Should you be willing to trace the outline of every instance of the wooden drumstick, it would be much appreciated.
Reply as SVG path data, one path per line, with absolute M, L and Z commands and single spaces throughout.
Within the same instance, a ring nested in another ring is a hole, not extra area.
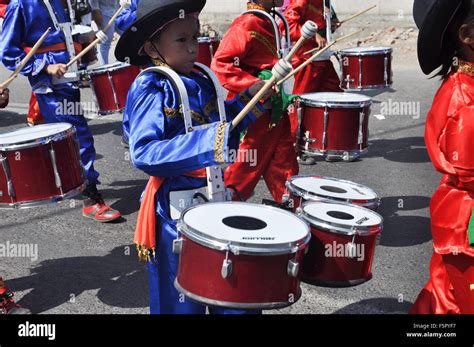
M 335 41 L 330 44 L 330 46 L 334 45 L 336 43 L 346 39 L 352 36 L 360 33 L 364 31 L 364 29 L 361 29 L 361 30 L 354 32 L 350 34 L 344 36 L 340 38 L 335 40 Z M 306 54 L 304 55 L 310 54 L 319 50 L 321 48 L 315 48 L 303 53 Z
M 306 21 L 301 30 L 301 36 L 300 38 L 285 58 L 285 60 L 290 62 L 293 56 L 301 46 L 304 42 L 305 40 L 309 40 L 313 38 L 316 34 L 318 30 L 318 28 L 317 24 L 312 21 L 308 20 L 309 21 Z
M 285 59 L 281 59 L 272 69 L 272 75 L 271 79 L 265 81 L 265 84 L 234 119 L 231 125 L 231 131 L 239 124 L 250 111 L 261 99 L 266 92 L 273 86 L 275 82 L 283 79 L 287 75 L 291 72 L 292 68 L 291 64 L 286 61 Z
M 50 26 L 39 39 L 18 66 L 8 79 L 0 85 L 0 89 L 4 89 L 8 87 L 11 82 L 18 76 L 20 72 L 23 68 L 33 56 L 39 48 L 51 30 Z
M 345 19 L 340 22 L 341 25 L 363 14 L 370 11 L 371 10 L 377 7 L 377 5 L 374 5 L 367 9 L 361 11 Z
M 334 45 L 339 42 L 350 37 L 363 31 L 363 29 L 358 31 L 357 31 L 340 38 L 336 40 L 322 49 L 320 50 L 303 63 L 295 69 L 289 74 L 284 78 L 282 80 L 278 81 L 277 86 L 279 86 L 294 75 L 300 71 L 308 65 L 316 58 L 326 51 Z M 315 50 L 311 50 L 311 52 L 313 51 Z
M 68 68 L 77 61 L 90 51 L 91 49 L 101 41 L 100 38 L 97 38 L 92 42 L 78 54 L 66 64 L 67 69 Z M 122 5 L 114 14 L 107 24 L 101 31 L 105 33 L 111 26 L 114 22 L 117 17 L 121 12 L 124 8 L 129 7 L 127 6 Z

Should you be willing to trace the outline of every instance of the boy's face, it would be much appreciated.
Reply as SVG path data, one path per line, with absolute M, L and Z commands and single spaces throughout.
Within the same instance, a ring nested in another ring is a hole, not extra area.
M 265 7 L 265 8 L 269 10 L 270 9 L 274 6 L 276 7 L 280 7 L 283 6 L 284 2 L 284 0 L 274 0 L 276 1 L 270 0 L 257 0 L 256 3 L 257 3 Z
M 184 74 L 189 74 L 193 68 L 197 58 L 198 52 L 199 23 L 197 19 L 192 17 L 186 17 L 183 19 L 177 20 L 166 26 L 162 32 L 160 33 L 158 38 L 154 38 L 153 42 L 169 66 L 177 72 Z M 160 58 L 152 45 L 147 47 L 146 46 L 147 53 L 153 58 Z

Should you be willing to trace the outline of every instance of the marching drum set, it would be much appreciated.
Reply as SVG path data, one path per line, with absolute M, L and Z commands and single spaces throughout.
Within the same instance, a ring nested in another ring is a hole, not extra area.
M 372 278 L 371 269 L 377 241 L 383 229 L 383 219 L 376 211 L 381 202 L 374 190 L 356 183 L 322 176 L 294 176 L 286 182 L 287 191 L 283 198 L 285 209 L 269 206 L 227 201 L 228 194 L 218 194 L 209 179 L 210 202 L 198 203 L 181 212 L 177 224 L 178 234 L 173 246 L 173 252 L 179 255 L 179 268 L 175 283 L 176 289 L 190 299 L 211 306 L 245 309 L 273 309 L 292 305 L 302 296 L 300 281 L 321 286 L 340 287 L 358 285 Z M 85 181 L 74 128 L 70 124 L 60 123 L 21 129 L 0 136 L 0 208 L 28 208 L 73 197 L 83 189 Z M 371 101 L 369 97 L 355 93 L 311 93 L 299 96 L 294 109 L 299 119 L 297 149 L 304 154 L 338 160 L 354 160 L 368 150 L 368 129 Z M 340 50 L 343 79 L 341 86 L 350 92 L 391 86 L 391 48 L 359 48 Z M 86 70 L 86 75 L 96 96 L 101 115 L 123 110 L 128 90 L 139 72 L 137 68 L 121 62 Z M 209 65 L 219 39 L 201 39 L 200 61 L 205 65 Z M 214 84 L 219 103 L 223 103 L 223 91 L 211 71 L 204 66 L 197 65 Z M 160 71 L 180 85 L 179 75 L 163 67 L 153 67 L 154 71 Z M 288 68 L 288 62 L 282 58 L 273 71 L 275 77 Z M 178 88 L 182 104 L 188 101 L 183 88 Z M 209 178 L 220 175 L 216 168 L 208 169 Z M 260 98 L 258 93 L 247 107 L 252 107 Z M 189 115 L 183 114 L 184 121 L 192 125 Z M 224 107 L 219 107 L 221 118 L 225 117 Z M 278 76 L 280 82 L 285 76 Z

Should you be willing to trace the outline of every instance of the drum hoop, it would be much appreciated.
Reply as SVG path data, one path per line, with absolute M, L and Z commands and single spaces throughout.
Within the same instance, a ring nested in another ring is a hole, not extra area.
M 230 302 L 210 299 L 193 293 L 183 288 L 179 283 L 178 278 L 175 278 L 174 285 L 177 291 L 185 295 L 187 298 L 200 304 L 205 304 L 208 306 L 218 307 L 222 307 L 234 309 L 248 310 L 263 309 L 274 309 L 287 307 L 295 303 L 301 298 L 302 291 L 299 285 L 298 290 L 295 296 L 294 301 L 273 302 L 265 303 L 248 303 Z
M 383 55 L 392 54 L 393 52 L 393 48 L 388 47 L 383 49 L 360 52 L 349 52 L 348 49 L 344 49 L 339 51 L 340 56 L 370 56 Z
M 99 67 L 88 70 L 87 69 L 87 73 L 91 76 L 99 75 L 108 72 L 113 72 L 117 71 L 122 70 L 131 66 L 130 64 L 122 63 L 118 63 L 116 64 L 112 64 L 107 68 L 103 67 Z
M 49 136 L 41 137 L 36 139 L 18 143 L 14 144 L 10 144 L 0 145 L 0 151 L 13 151 L 37 147 L 48 144 L 51 142 L 56 142 L 61 141 L 69 137 L 73 136 L 76 132 L 75 128 L 71 124 L 71 127 L 65 130 Z M 44 127 L 49 125 L 47 123 L 42 125 L 38 125 L 34 127 Z M 67 123 L 56 123 L 59 124 L 69 124 Z
M 10 203 L 0 203 L 0 210 L 22 209 L 26 209 L 43 206 L 45 205 L 49 205 L 53 203 L 57 203 L 73 198 L 81 193 L 85 189 L 87 185 L 86 183 L 82 183 L 80 186 L 76 187 L 61 195 L 52 196 L 45 199 L 41 199 L 37 200 L 20 202 Z
M 293 181 L 300 178 L 309 178 L 316 177 L 313 175 L 298 175 L 290 178 L 285 184 L 289 192 L 293 194 L 306 200 L 313 201 L 322 201 L 320 200 L 332 201 L 330 200 L 354 204 L 353 201 L 363 200 L 367 200 L 367 203 L 363 204 L 357 204 L 357 206 L 372 207 L 376 208 L 380 206 L 381 201 L 375 191 L 369 187 L 350 181 L 337 179 L 332 177 L 318 176 L 318 178 L 336 182 L 340 182 L 350 184 L 359 188 L 363 188 L 366 190 L 370 190 L 376 197 L 372 199 L 348 199 L 333 197 L 327 197 L 329 196 L 307 191 L 307 190 L 296 186 Z
M 322 108 L 347 108 L 351 109 L 358 108 L 366 108 L 371 106 L 372 104 L 372 100 L 363 101 L 345 102 L 340 102 L 340 103 L 332 101 L 319 101 L 307 99 L 300 97 L 300 101 L 302 105 L 307 106 Z
M 307 203 L 304 203 L 299 213 L 300 217 L 302 218 L 312 226 L 328 232 L 345 235 L 352 236 L 354 235 L 365 236 L 376 234 L 382 231 L 383 227 L 383 217 L 379 214 L 372 210 L 368 210 L 377 215 L 382 221 L 378 224 L 367 226 L 351 226 L 353 227 L 332 222 L 326 221 L 316 217 L 310 215 L 304 211 L 304 207 L 313 203 L 311 202 Z M 346 206 L 350 205 L 351 207 L 359 209 L 366 209 L 356 205 L 345 204 L 336 202 L 328 201 L 329 203 L 337 205 Z M 375 230 L 369 230 L 373 228 Z
M 307 235 L 301 239 L 286 243 L 282 243 L 262 246 L 263 245 L 252 246 L 248 243 L 235 241 L 231 242 L 228 240 L 214 238 L 207 235 L 188 225 L 184 221 L 184 216 L 191 210 L 200 206 L 201 204 L 190 207 L 183 211 L 180 219 L 177 225 L 178 231 L 191 240 L 203 246 L 220 251 L 229 251 L 235 254 L 269 256 L 287 254 L 294 254 L 301 250 L 305 249 L 308 244 L 311 237 L 310 229 L 307 223 L 300 219 L 299 219 L 306 227 Z M 273 210 L 273 207 L 256 204 L 246 203 L 245 205 L 252 205 L 265 208 L 269 210 Z M 297 217 L 292 213 L 282 210 L 278 211 L 293 217 Z M 237 202 L 225 202 L 228 204 L 233 204 L 238 205 L 243 203 Z

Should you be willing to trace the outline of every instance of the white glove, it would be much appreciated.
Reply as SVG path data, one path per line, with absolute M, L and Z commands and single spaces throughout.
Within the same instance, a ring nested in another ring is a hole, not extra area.
M 100 43 L 103 44 L 108 40 L 108 36 L 101 30 L 100 30 L 95 33 L 95 34 L 97 38 L 98 38 Z
M 131 0 L 120 0 L 120 4 L 121 8 L 123 6 L 125 8 L 129 8 L 131 5 Z

